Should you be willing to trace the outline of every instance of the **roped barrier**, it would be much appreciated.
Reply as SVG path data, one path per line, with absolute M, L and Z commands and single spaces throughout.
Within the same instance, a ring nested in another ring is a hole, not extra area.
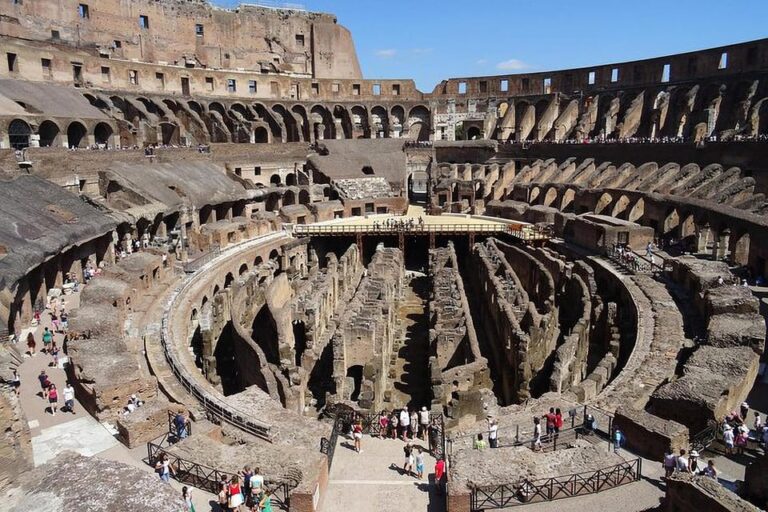
M 271 441 L 271 430 L 268 424 L 247 418 L 248 414 L 233 407 L 223 401 L 197 384 L 194 377 L 190 375 L 182 363 L 178 361 L 175 352 L 168 347 L 171 339 L 169 324 L 169 316 L 178 297 L 190 287 L 200 274 L 193 274 L 186 277 L 182 283 L 176 288 L 167 302 L 163 316 L 161 334 L 160 338 L 166 360 L 173 374 L 181 386 L 191 395 L 198 400 L 211 420 L 219 422 L 223 421 L 264 440 Z M 226 249 L 220 252 L 218 256 L 225 256 L 251 246 L 286 237 L 285 233 L 279 232 L 270 234 Z M 197 272 L 205 271 L 213 260 L 205 263 Z
M 475 512 L 497 509 L 566 498 L 596 493 L 634 482 L 639 481 L 642 477 L 642 459 L 638 458 L 609 467 L 568 475 L 533 480 L 523 479 L 516 483 L 487 486 L 472 486 L 470 511 Z
M 180 482 L 209 492 L 215 495 L 220 491 L 219 487 L 222 479 L 234 473 L 224 471 L 181 458 L 168 451 L 160 445 L 152 443 L 147 443 L 148 457 L 148 464 L 153 468 L 162 455 L 167 455 L 171 467 L 173 478 Z M 290 491 L 297 486 L 299 482 L 270 481 L 264 481 L 264 487 L 271 492 L 272 504 L 280 509 L 288 511 L 290 502 Z

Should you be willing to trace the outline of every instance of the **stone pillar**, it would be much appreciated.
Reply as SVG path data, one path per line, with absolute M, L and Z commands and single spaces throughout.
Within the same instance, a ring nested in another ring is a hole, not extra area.
M 698 253 L 705 252 L 707 244 L 709 232 L 709 225 L 707 224 L 703 226 L 696 226 L 696 252 Z
M 717 238 L 717 243 L 716 245 L 717 251 L 714 256 L 716 260 L 724 260 L 727 258 L 729 246 L 730 236 L 730 229 L 724 228 L 718 233 Z

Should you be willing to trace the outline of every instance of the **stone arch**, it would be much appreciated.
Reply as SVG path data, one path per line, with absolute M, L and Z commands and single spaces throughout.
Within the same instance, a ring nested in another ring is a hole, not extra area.
M 262 126 L 258 126 L 254 128 L 254 143 L 269 143 L 269 132 L 266 127 Z
M 686 215 L 684 219 L 680 224 L 680 228 L 679 230 L 681 240 L 691 236 L 694 236 L 696 232 L 696 223 L 694 214 L 691 213 Z
M 351 115 L 352 123 L 356 137 L 357 138 L 371 138 L 371 128 L 369 124 L 367 110 L 362 105 L 356 105 L 351 108 Z
M 275 211 L 280 208 L 280 195 L 275 192 L 271 192 L 267 197 L 265 203 L 265 210 L 270 212 Z
M 282 179 L 279 173 L 274 173 L 270 178 L 270 184 L 277 186 L 280 186 L 282 183 Z
M 290 173 L 286 175 L 286 178 L 285 182 L 287 186 L 296 186 L 297 184 L 297 178 L 295 173 Z
M 482 136 L 480 128 L 476 126 L 471 126 L 467 129 L 466 134 L 466 140 L 478 140 L 482 138 Z
M 253 266 L 256 267 L 257 267 L 263 264 L 263 258 L 260 256 L 256 256 L 255 260 L 254 258 Z
M 38 129 L 38 134 L 40 137 L 40 147 L 55 147 L 60 145 L 60 133 L 61 131 L 59 126 L 55 121 L 47 120 L 41 123 Z
M 341 127 L 344 139 L 353 139 L 353 128 L 351 118 L 348 110 L 344 106 L 340 105 L 335 105 L 333 111 L 333 115 L 334 119 L 338 121 L 338 123 Z
M 565 213 L 569 213 L 573 211 L 573 207 L 576 193 L 574 189 L 568 187 L 564 192 L 562 197 L 560 206 L 560 210 Z
M 180 145 L 180 130 L 178 125 L 174 123 L 168 122 L 161 122 L 160 124 L 161 136 L 162 144 L 167 145 Z
M 613 201 L 613 197 L 607 192 L 601 195 L 595 207 L 595 214 L 603 214 Z
M 70 148 L 79 148 L 87 146 L 87 130 L 84 124 L 78 121 L 72 121 L 67 128 L 68 144 Z
M 680 218 L 678 210 L 673 208 L 667 214 L 664 219 L 662 230 L 662 235 L 670 237 L 677 233 L 679 236 L 680 228 Z
M 211 112 L 218 112 L 221 116 L 222 118 L 226 119 L 227 115 L 226 112 L 227 112 L 225 107 L 224 107 L 222 103 L 218 102 L 211 102 L 208 106 L 208 110 Z
M 304 141 L 311 141 L 309 121 L 306 108 L 300 104 L 295 104 L 290 109 L 293 113 L 295 118 L 296 116 L 300 121 L 300 130 Z
M 537 186 L 535 186 L 530 189 L 528 203 L 532 205 L 536 204 L 536 202 L 541 192 L 540 188 Z
M 385 138 L 389 137 L 389 117 L 385 108 L 379 105 L 378 105 L 371 108 L 371 128 L 372 136 L 379 138 Z
M 390 109 L 391 119 L 390 117 L 391 124 L 390 129 L 398 134 L 402 134 L 405 129 L 406 120 L 405 115 L 405 108 L 401 105 L 395 105 Z
M 644 214 L 645 203 L 643 198 L 639 198 L 633 206 L 629 212 L 627 220 L 631 222 L 635 222 L 639 223 Z
M 296 204 L 296 195 L 294 191 L 290 189 L 286 189 L 283 195 L 283 206 L 287 206 Z
M 296 142 L 301 141 L 301 137 L 298 124 L 292 113 L 285 108 L 282 104 L 276 104 L 272 106 L 272 111 L 274 112 L 282 118 L 286 133 L 286 142 Z
M 238 271 L 238 275 L 241 276 L 247 272 L 248 272 L 248 267 L 246 263 L 243 263 L 240 267 Z
M 430 132 L 431 128 L 430 123 L 430 113 L 427 107 L 423 105 L 414 106 L 409 112 L 408 117 L 408 134 L 409 138 L 420 141 L 428 141 L 430 138 Z
M 543 201 L 543 205 L 548 207 L 554 204 L 558 196 L 558 190 L 554 187 L 550 187 L 546 193 Z
M 299 204 L 307 205 L 310 204 L 310 196 L 309 192 L 305 189 L 301 189 L 299 193 L 298 200 L 299 198 Z
M 630 199 L 625 195 L 622 194 L 619 198 L 614 204 L 611 215 L 612 217 L 624 219 L 626 220 L 628 212 L 628 208 L 630 203 Z
M 257 313 L 252 324 L 252 339 L 259 347 L 263 352 L 268 362 L 274 364 L 280 364 L 280 356 L 279 349 L 277 325 L 273 315 L 266 303 Z
M 231 285 L 234 281 L 234 277 L 232 272 L 230 272 L 226 274 L 224 284 L 224 288 L 226 289 L 231 287 Z
M 95 126 L 94 131 L 94 135 L 96 144 L 100 144 L 109 145 L 111 138 L 113 134 L 113 130 L 111 126 L 104 122 L 100 122 Z
M 323 106 L 318 104 L 313 106 L 310 111 L 310 115 L 312 130 L 314 136 L 316 140 L 325 139 L 335 139 L 335 124 L 329 111 Z

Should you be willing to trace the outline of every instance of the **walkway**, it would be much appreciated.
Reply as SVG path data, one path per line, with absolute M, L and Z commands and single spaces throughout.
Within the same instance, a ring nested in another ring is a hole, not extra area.
M 397 357 L 393 366 L 395 373 L 390 407 L 394 409 L 403 407 L 418 408 L 429 405 L 431 385 L 429 378 L 429 332 L 427 312 L 428 277 L 417 274 L 405 286 L 405 297 L 398 309 L 398 317 L 404 329 L 404 338 L 403 343 L 397 351 Z
M 24 360 L 18 369 L 22 384 L 19 400 L 30 429 L 34 466 L 40 466 L 65 451 L 73 451 L 87 457 L 95 456 L 103 459 L 124 463 L 154 474 L 154 470 L 143 462 L 146 452 L 145 446 L 130 450 L 115 437 L 114 425 L 100 423 L 84 409 L 76 399 L 75 413 L 58 411 L 52 416 L 47 400 L 42 399 L 42 392 L 37 377 L 43 369 L 59 392 L 59 408 L 64 405 L 63 392 L 66 382 L 66 374 L 62 364 L 65 357 L 61 352 L 62 359 L 58 368 L 52 366 L 54 358 L 38 351 L 43 347 L 42 338 L 44 327 L 51 328 L 50 311 L 46 309 L 41 316 L 41 325 L 23 330 L 18 348 L 26 350 L 26 337 L 28 332 L 33 332 L 37 343 L 38 352 L 34 357 L 24 353 Z M 193 490 L 193 498 L 197 511 L 204 512 L 210 510 L 213 496 L 201 490 Z M 66 308 L 70 313 L 79 307 L 79 292 L 64 296 Z M 59 333 L 54 336 L 57 345 L 62 346 L 64 335 Z M 171 485 L 180 492 L 182 485 L 172 480 Z
M 403 441 L 399 440 L 372 438 L 366 435 L 362 441 L 362 453 L 358 454 L 354 450 L 352 439 L 340 436 L 336 448 L 327 491 L 322 508 L 323 512 L 345 511 L 366 512 L 378 512 L 391 510 L 413 512 L 440 512 L 445 510 L 444 498 L 435 494 L 431 482 L 435 461 L 425 450 L 425 475 L 422 481 L 402 473 L 402 467 L 404 462 Z M 425 442 L 418 440 L 415 445 L 427 446 Z

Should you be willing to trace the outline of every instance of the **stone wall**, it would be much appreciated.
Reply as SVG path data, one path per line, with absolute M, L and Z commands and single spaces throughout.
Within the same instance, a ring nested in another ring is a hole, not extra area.
M 634 453 L 650 460 L 663 460 L 664 456 L 668 450 L 678 454 L 680 449 L 688 449 L 689 443 L 689 431 L 685 426 L 674 421 L 665 420 L 644 411 L 622 406 L 616 410 L 613 422 L 613 427 L 621 430 L 625 437 L 625 447 Z
M 697 512 L 703 510 L 715 512 L 758 512 L 758 508 L 742 499 L 715 480 L 702 476 L 694 476 L 689 474 L 676 472 L 672 477 L 666 479 L 667 489 L 666 494 L 660 509 L 665 512 Z

